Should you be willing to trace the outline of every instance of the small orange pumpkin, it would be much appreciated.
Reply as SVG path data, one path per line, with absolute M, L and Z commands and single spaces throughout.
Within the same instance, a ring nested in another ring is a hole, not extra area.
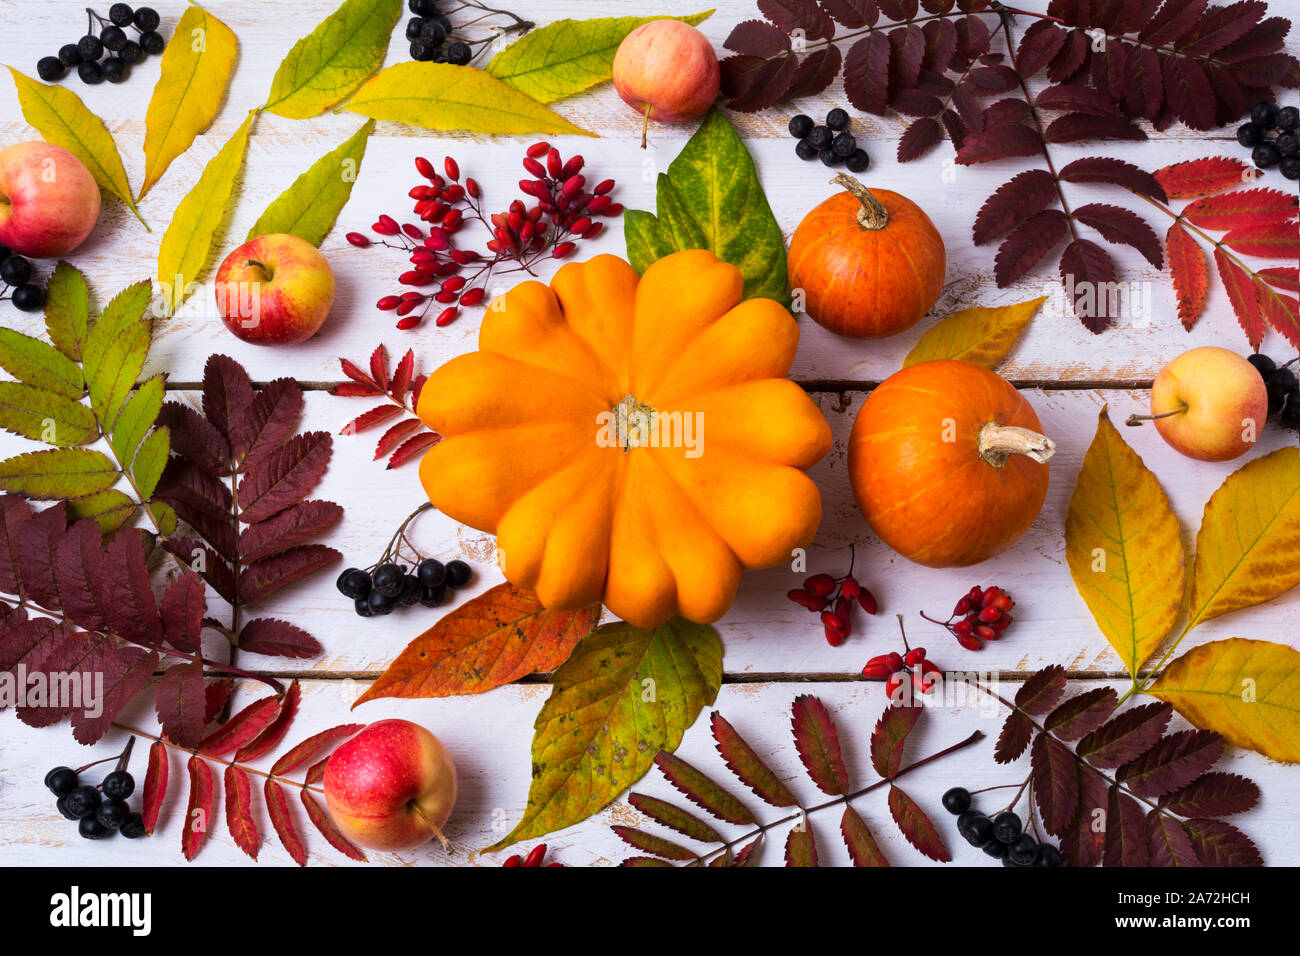
M 933 306 L 942 289 L 947 258 L 942 238 L 926 213 L 906 197 L 885 189 L 869 190 L 857 180 L 841 173 L 832 180 L 845 188 L 810 211 L 797 228 L 788 252 L 788 274 L 791 288 L 803 291 L 806 313 L 818 323 L 836 334 L 858 338 L 881 338 L 901 332 L 916 324 Z
M 1046 497 L 1054 442 L 1040 434 L 1042 428 L 1032 407 L 1012 385 L 990 370 L 962 361 L 944 359 L 915 364 L 895 373 L 873 390 L 856 417 L 849 443 L 849 470 L 856 501 L 874 532 L 897 552 L 919 564 L 934 567 L 968 566 L 1000 553 L 1012 545 L 1035 520 Z

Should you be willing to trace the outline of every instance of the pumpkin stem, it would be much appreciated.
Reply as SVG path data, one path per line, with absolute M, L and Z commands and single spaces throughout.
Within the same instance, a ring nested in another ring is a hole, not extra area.
M 857 214 L 857 221 L 864 230 L 877 231 L 884 229 L 889 219 L 887 210 L 874 196 L 867 187 L 858 180 L 843 173 L 837 173 L 830 183 L 841 186 L 859 200 L 861 207 Z
M 983 460 L 994 467 L 1003 467 L 1012 454 L 1021 454 L 1040 464 L 1046 464 L 1054 455 L 1057 446 L 1052 440 L 1032 430 L 1016 426 L 1006 426 L 990 422 L 981 427 L 978 437 L 978 450 Z

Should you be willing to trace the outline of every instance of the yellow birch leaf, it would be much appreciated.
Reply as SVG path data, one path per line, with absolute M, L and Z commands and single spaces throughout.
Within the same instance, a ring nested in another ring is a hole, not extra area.
M 1300 451 L 1291 446 L 1251 461 L 1230 475 L 1207 502 L 1197 537 L 1189 618 L 1185 632 L 1214 617 L 1271 600 L 1300 583 Z
M 902 362 L 904 367 L 936 359 L 956 359 L 965 361 L 993 370 L 1004 359 L 1047 296 L 1001 307 L 975 307 L 959 311 L 941 320 L 923 334 Z
M 1069 507 L 1066 524 L 1066 556 L 1076 588 L 1106 638 L 1119 655 L 1131 675 L 1135 675 L 1177 620 L 1185 587 L 1184 555 L 1179 523 L 1161 486 L 1139 457 L 1122 439 L 1103 408 L 1099 416 L 1097 433 L 1084 458 Z
M 1217 732 L 1235 745 L 1248 748 L 1277 760 L 1291 763 L 1300 762 L 1300 652 L 1281 643 L 1235 638 L 1199 645 L 1170 663 L 1147 692 L 1170 703 L 1195 726 Z
M 205 167 L 197 183 L 180 202 L 161 242 L 158 258 L 158 277 L 167 314 L 171 314 L 188 296 L 190 284 L 197 280 L 207 262 L 216 233 L 226 215 L 227 207 L 242 168 L 252 122 L 256 115 L 254 110 L 237 131 Z
M 428 62 L 402 62 L 386 68 L 365 83 L 342 109 L 377 119 L 398 121 L 433 130 L 461 130 L 481 133 L 510 135 L 530 133 L 595 135 L 574 125 L 553 111 L 481 70 L 472 67 Z
M 84 164 L 102 190 L 121 199 L 140 222 L 148 228 L 136 209 L 128 179 L 119 153 L 111 135 L 100 118 L 90 111 L 75 93 L 64 87 L 39 83 L 10 67 L 24 119 L 48 142 L 66 149 Z
M 208 128 L 220 108 L 237 53 L 237 37 L 224 23 L 202 8 L 196 5 L 186 8 L 162 56 L 159 78 L 146 113 L 145 174 L 138 198 L 142 198 L 161 178 L 171 163 L 188 149 L 198 135 Z

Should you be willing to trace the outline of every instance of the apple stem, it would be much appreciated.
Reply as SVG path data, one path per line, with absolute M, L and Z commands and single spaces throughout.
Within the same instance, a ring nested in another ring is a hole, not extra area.
M 1140 426 L 1146 421 L 1151 421 L 1166 418 L 1185 413 L 1189 409 L 1185 403 L 1182 407 L 1164 413 L 1149 415 L 1139 415 L 1135 413 L 1130 415 L 1126 421 L 1126 425 L 1131 426 Z
M 653 108 L 652 104 L 647 104 L 645 109 L 643 123 L 641 143 L 641 148 L 646 150 L 647 146 L 648 126 L 651 112 Z
M 450 852 L 451 848 L 449 843 L 439 827 L 434 823 L 417 803 L 412 802 L 411 806 L 415 813 L 423 820 L 440 842 L 444 850 Z
M 260 269 L 266 280 L 269 281 L 273 278 L 271 271 L 263 262 L 253 259 L 248 259 L 246 262 L 246 266 Z

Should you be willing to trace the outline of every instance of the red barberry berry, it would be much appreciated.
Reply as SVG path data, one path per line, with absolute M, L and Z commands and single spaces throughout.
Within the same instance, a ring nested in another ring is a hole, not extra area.
M 591 226 L 582 234 L 582 239 L 591 239 L 596 237 L 603 229 L 603 223 L 599 222 L 593 222 Z
M 460 296 L 459 303 L 463 306 L 471 307 L 480 303 L 485 295 L 485 290 L 481 287 L 477 288 L 472 288 L 466 291 Z
M 526 856 L 523 865 L 526 867 L 538 867 L 542 862 L 547 850 L 547 845 L 543 843 L 534 847 Z
M 465 183 L 465 191 L 473 198 L 479 198 L 480 194 L 481 194 L 479 185 L 475 179 L 467 177 Z
M 612 191 L 615 185 L 615 181 L 611 179 L 607 179 L 598 184 L 593 191 L 596 196 L 603 196 Z
M 868 661 L 864 666 L 862 672 L 863 676 L 871 680 L 885 680 L 893 673 L 889 668 L 883 657 L 875 657 Z
M 562 178 L 567 179 L 574 176 L 584 167 L 585 163 L 584 159 L 580 154 L 575 154 L 563 165 L 562 169 L 559 173 L 553 174 L 553 178 Z
M 526 151 L 526 155 L 530 158 L 537 158 L 546 154 L 550 148 L 550 144 L 544 141 L 540 141 L 530 146 Z
M 402 318 L 396 323 L 396 327 L 400 330 L 406 331 L 418 327 L 421 323 L 422 319 L 422 315 L 409 315 Z
M 434 179 L 436 172 L 431 162 L 427 159 L 423 157 L 417 157 L 415 160 L 415 166 L 419 174 L 425 178 L 430 180 Z
M 460 172 L 457 162 L 451 157 L 446 157 L 444 161 L 444 169 L 448 178 L 454 181 L 459 180 Z
M 981 649 L 983 645 L 979 638 L 969 634 L 959 634 L 956 639 L 961 647 L 968 650 L 977 651 Z
M 904 657 L 905 663 L 910 666 L 918 666 L 925 660 L 926 650 L 922 647 L 917 647 L 909 650 Z
M 436 317 L 435 324 L 439 327 L 444 327 L 452 322 L 457 317 L 459 310 L 455 306 L 444 310 Z
M 900 671 L 904 668 L 904 659 L 896 652 L 890 652 L 885 655 L 885 659 L 892 673 Z
M 552 251 L 552 256 L 557 259 L 565 258 L 573 252 L 576 247 L 575 243 L 571 242 L 564 242 L 556 245 Z
M 361 248 L 365 248 L 371 245 L 371 240 L 363 234 L 355 232 L 348 232 L 345 237 L 347 242 L 355 247 Z
M 379 310 L 386 311 L 390 311 L 396 309 L 402 301 L 400 297 L 395 295 L 387 295 L 378 300 L 376 306 Z

